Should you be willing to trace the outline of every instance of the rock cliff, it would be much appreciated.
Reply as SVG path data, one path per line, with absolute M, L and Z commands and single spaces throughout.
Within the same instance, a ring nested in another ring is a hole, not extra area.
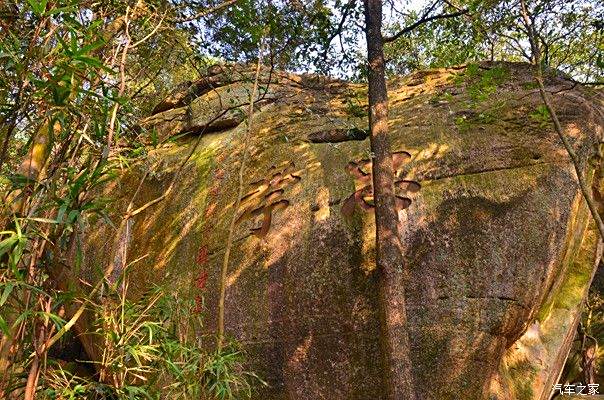
M 148 163 L 134 166 L 109 189 L 122 210 L 133 200 L 136 207 L 162 195 L 187 157 L 168 197 L 134 217 L 129 238 L 128 261 L 139 260 L 131 267 L 130 280 L 135 292 L 142 292 L 150 283 L 163 283 L 187 297 L 204 296 L 202 312 L 208 334 L 216 328 L 219 278 L 230 216 L 237 212 L 236 234 L 227 283 L 226 312 L 227 333 L 242 343 L 255 370 L 271 385 L 257 397 L 266 400 L 383 399 L 376 279 L 374 268 L 374 216 L 372 211 L 370 150 L 366 134 L 366 87 L 315 76 L 299 76 L 263 69 L 251 140 L 241 143 L 253 73 L 243 68 L 212 68 L 204 79 L 189 84 L 160 103 L 141 125 L 165 143 L 151 152 Z M 389 81 L 391 138 L 397 175 L 399 225 L 408 273 L 406 293 L 414 377 L 420 399 L 546 400 L 557 380 L 575 334 L 582 303 L 602 252 L 569 160 L 550 123 L 527 65 L 485 63 L 456 68 L 423 71 Z M 597 190 L 600 183 L 599 161 L 595 155 L 604 130 L 604 96 L 550 72 L 546 84 L 567 134 L 584 163 L 582 168 Z M 115 231 L 101 223 L 91 228 L 84 260 L 90 267 L 111 252 Z M 238 188 L 237 173 L 245 145 L 251 150 L 244 178 L 244 195 L 239 210 L 233 209 Z M 200 274 L 208 277 L 202 292 L 193 284 Z

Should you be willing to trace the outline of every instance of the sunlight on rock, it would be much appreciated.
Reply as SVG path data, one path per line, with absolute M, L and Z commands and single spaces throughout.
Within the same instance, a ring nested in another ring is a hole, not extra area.
M 150 153 L 158 164 L 142 185 L 136 205 L 158 198 L 199 137 L 199 143 L 168 198 L 136 217 L 128 261 L 149 254 L 131 267 L 132 294 L 144 293 L 145 285 L 162 281 L 185 299 L 205 303 L 203 336 L 215 328 L 220 276 L 231 219 L 236 211 L 233 241 L 226 279 L 226 332 L 245 342 L 253 364 L 263 370 L 274 385 L 263 398 L 270 400 L 296 393 L 300 399 L 381 398 L 380 307 L 380 276 L 376 270 L 375 219 L 370 140 L 309 141 L 309 134 L 337 129 L 366 129 L 366 90 L 360 85 L 303 77 L 297 82 L 277 72 L 278 85 L 270 85 L 273 104 L 258 104 L 249 142 L 241 142 L 247 123 L 198 136 L 182 117 L 183 110 L 159 112 L 148 119 L 163 131 L 187 135 Z M 425 71 L 391 83 L 389 134 L 392 147 L 399 235 L 404 253 L 406 307 L 416 384 L 421 399 L 456 399 L 543 400 L 557 379 L 575 334 L 581 305 L 599 254 L 586 207 L 577 189 L 575 173 L 554 131 L 543 129 L 528 115 L 541 101 L 529 88 L 532 78 L 524 65 L 511 63 L 496 67 L 488 63 L 468 74 L 465 67 Z M 221 92 L 226 98 L 243 98 L 250 86 L 233 83 L 192 101 L 191 118 L 198 125 L 210 118 Z M 567 113 L 564 121 L 582 158 L 591 150 L 596 114 Z M 114 238 L 108 228 L 91 229 L 85 254 L 89 266 Z M 145 168 L 130 171 L 111 191 L 126 208 Z M 566 96 L 555 98 L 560 112 L 576 108 Z M 238 181 L 244 146 L 250 145 L 241 188 Z M 489 73 L 505 78 L 491 87 L 483 88 Z M 402 323 L 403 314 L 394 312 L 390 323 Z M 242 195 L 239 211 L 233 209 L 240 191 Z M 494 95 L 480 97 L 483 89 Z M 560 85 L 567 81 L 551 78 Z
M 329 198 L 329 189 L 325 187 L 321 187 L 317 195 L 316 202 L 318 209 L 314 214 L 314 218 L 315 222 L 323 221 L 328 219 L 330 215 Z

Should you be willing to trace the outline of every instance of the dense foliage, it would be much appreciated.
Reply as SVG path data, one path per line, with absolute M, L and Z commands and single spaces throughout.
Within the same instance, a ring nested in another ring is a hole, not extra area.
M 132 163 L 144 159 L 147 146 L 154 143 L 152 133 L 139 130 L 137 120 L 155 105 L 156 96 L 166 93 L 183 80 L 196 78 L 204 69 L 202 56 L 191 50 L 188 33 L 167 22 L 182 11 L 167 4 L 123 1 L 107 2 L 29 0 L 25 2 L 8 2 L 1 4 L 0 39 L 0 89 L 2 122 L 0 134 L 0 160 L 2 203 L 0 242 L 0 397 L 33 399 L 36 395 L 52 398 L 154 398 L 175 396 L 228 398 L 250 392 L 249 379 L 260 382 L 241 368 L 242 353 L 230 345 L 213 352 L 213 340 L 178 331 L 172 321 L 191 314 L 196 305 L 173 301 L 160 288 L 141 303 L 127 301 L 126 267 L 108 256 L 90 291 L 79 284 L 82 233 L 90 218 L 102 218 L 113 224 L 107 213 L 110 200 L 99 196 L 99 189 Z

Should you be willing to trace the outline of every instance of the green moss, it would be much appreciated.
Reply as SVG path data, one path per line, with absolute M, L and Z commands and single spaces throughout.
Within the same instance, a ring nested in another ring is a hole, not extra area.
M 212 149 L 205 149 L 202 151 L 196 152 L 192 157 L 192 161 L 194 161 L 198 169 L 199 174 L 204 176 L 214 167 L 214 163 L 213 159 L 215 155 L 215 151 Z
M 537 319 L 542 320 L 547 317 L 548 313 L 554 308 L 567 309 L 571 309 L 581 302 L 584 296 L 585 291 L 591 279 L 593 264 L 593 260 L 590 260 L 589 257 L 580 257 L 572 262 L 556 294 L 546 306 L 541 309 Z M 580 252 L 585 256 L 587 252 Z
M 581 302 L 591 279 L 593 268 L 593 253 L 591 249 L 595 246 L 595 236 L 593 231 L 583 235 L 584 224 L 579 226 L 573 226 L 570 228 L 576 231 L 574 235 L 576 239 L 571 243 L 566 251 L 567 255 L 567 264 L 561 267 L 561 272 L 564 276 L 561 282 L 555 290 L 555 294 L 548 299 L 541 307 L 536 318 L 540 321 L 544 322 L 554 309 L 571 309 Z M 577 221 L 584 221 L 587 217 L 588 211 L 586 207 L 581 207 L 576 218 Z
M 353 97 L 346 97 L 346 108 L 345 110 L 348 115 L 352 117 L 362 118 L 367 116 L 367 109 L 363 106 L 361 102 L 357 96 Z
M 536 89 L 540 86 L 539 85 L 538 83 L 534 81 L 529 81 L 531 82 L 526 82 L 522 83 L 522 88 L 526 90 L 531 90 Z
M 454 82 L 459 86 L 467 82 L 467 92 L 472 100 L 475 102 L 482 102 L 488 99 L 497 91 L 497 87 L 507 80 L 509 76 L 509 71 L 501 65 L 498 65 L 488 69 L 482 69 L 478 64 L 472 63 L 467 66 L 463 73 L 457 75 Z
M 480 66 L 476 63 L 469 63 L 463 71 L 456 75 L 454 79 L 454 83 L 459 86 L 470 79 L 478 77 L 480 73 Z
M 544 105 L 539 105 L 533 112 L 529 114 L 530 118 L 537 122 L 541 128 L 543 128 L 547 126 L 551 121 L 551 117 L 549 112 L 546 106 Z
M 453 101 L 454 97 L 453 94 L 452 94 L 445 90 L 445 91 L 437 93 L 437 94 L 429 100 L 433 104 L 437 104 L 442 101 L 449 102 Z
M 455 118 L 454 122 L 460 133 L 464 133 L 470 130 L 470 125 L 471 125 L 468 118 L 465 116 L 459 116 Z
M 532 384 L 537 374 L 537 370 L 528 360 L 524 359 L 508 367 L 508 373 L 509 377 L 513 383 L 517 400 L 532 400 L 534 395 Z
M 554 304 L 554 307 L 559 308 L 570 309 L 582 300 L 585 289 L 589 283 L 591 276 L 591 264 L 587 265 L 576 262 L 572 265 L 573 273 L 569 274 L 563 284 Z

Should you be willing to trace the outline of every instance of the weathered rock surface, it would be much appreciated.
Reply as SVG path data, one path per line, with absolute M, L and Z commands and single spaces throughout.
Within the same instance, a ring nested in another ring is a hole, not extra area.
M 369 143 L 358 134 L 364 129 L 365 87 L 343 82 L 264 71 L 261 78 L 267 93 L 256 109 L 245 179 L 245 194 L 239 210 L 233 210 L 237 188 L 237 173 L 245 143 L 239 140 L 245 129 L 244 112 L 252 83 L 243 79 L 231 84 L 214 75 L 163 102 L 142 126 L 157 129 L 163 139 L 181 133 L 204 133 L 195 148 L 196 136 L 153 150 L 150 164 L 135 166 L 111 190 L 121 208 L 129 203 L 143 175 L 149 172 L 134 201 L 136 207 L 163 194 L 183 160 L 193 151 L 169 197 L 134 218 L 128 261 L 140 259 L 131 267 L 130 280 L 136 292 L 153 283 L 165 283 L 185 296 L 206 298 L 203 312 L 208 333 L 216 328 L 220 268 L 231 214 L 237 212 L 236 234 L 227 283 L 227 331 L 249 351 L 252 366 L 270 385 L 257 399 L 383 399 L 376 278 L 374 270 L 374 218 L 371 205 Z M 600 253 L 588 213 L 576 185 L 573 168 L 548 119 L 540 110 L 539 94 L 532 83 L 529 66 L 521 64 L 484 64 L 463 68 L 425 71 L 389 82 L 391 136 L 398 176 L 400 231 L 408 270 L 407 301 L 414 376 L 419 400 L 454 399 L 545 400 L 558 377 L 574 334 L 581 306 Z M 590 182 L 595 172 L 588 162 L 604 130 L 603 95 L 553 75 L 546 80 L 565 130 L 582 159 Z M 86 260 L 90 266 L 110 252 L 115 232 L 101 225 L 90 230 Z M 202 293 L 193 280 L 206 270 L 209 281 Z M 230 122 L 212 129 L 204 128 L 229 115 Z M 211 80 L 217 87 L 200 90 Z M 336 133 L 333 143 L 328 140 L 330 131 Z

